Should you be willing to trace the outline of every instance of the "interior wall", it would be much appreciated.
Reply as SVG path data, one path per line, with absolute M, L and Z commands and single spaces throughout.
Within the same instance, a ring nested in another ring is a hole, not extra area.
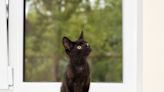
M 143 0 L 143 92 L 164 92 L 164 0 Z

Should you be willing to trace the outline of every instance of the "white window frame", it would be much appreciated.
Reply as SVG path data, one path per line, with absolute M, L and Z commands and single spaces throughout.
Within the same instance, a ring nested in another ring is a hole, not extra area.
M 137 92 L 141 91 L 141 70 L 142 50 L 142 41 L 141 22 L 141 7 L 140 3 L 141 5 L 141 0 L 123 0 L 123 51 L 123 83 L 102 83 L 104 82 L 95 83 L 97 82 L 91 83 L 90 90 L 89 92 Z M 14 87 L 13 85 L 14 92 L 60 92 L 60 88 L 61 84 L 60 82 L 23 82 L 23 32 L 24 20 L 23 9 L 24 1 L 22 0 L 10 0 L 10 4 L 9 11 L 10 9 L 9 19 L 10 17 L 9 24 L 9 60 L 11 64 L 14 68 Z
M 4 0 L 0 0 L 0 89 L 7 89 L 8 87 L 8 57 L 7 42 L 7 18 L 6 14 L 7 16 L 6 7 L 6 1 Z

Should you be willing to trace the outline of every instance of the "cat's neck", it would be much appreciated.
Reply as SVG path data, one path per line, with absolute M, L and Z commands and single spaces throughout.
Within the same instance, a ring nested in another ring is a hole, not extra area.
M 81 65 L 86 64 L 87 61 L 85 57 L 71 57 L 70 59 L 70 63 L 72 63 L 74 65 Z

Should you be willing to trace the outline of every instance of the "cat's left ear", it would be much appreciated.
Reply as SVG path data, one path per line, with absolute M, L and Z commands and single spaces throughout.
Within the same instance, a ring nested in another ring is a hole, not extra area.
M 68 39 L 70 38 L 64 37 L 63 38 L 63 44 L 65 48 L 65 49 L 70 50 L 70 49 L 73 45 L 72 41 L 70 40 Z
M 83 36 L 83 32 L 82 30 L 79 38 L 79 40 L 83 40 L 84 39 Z

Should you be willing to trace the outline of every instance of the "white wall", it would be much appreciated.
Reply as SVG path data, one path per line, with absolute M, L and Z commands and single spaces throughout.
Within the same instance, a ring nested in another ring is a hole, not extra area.
M 143 0 L 143 38 L 143 76 L 143 92 L 164 92 L 164 0 Z M 4 90 L 0 90 L 0 92 L 9 92 L 5 90 Z
M 164 0 L 143 0 L 143 7 L 144 5 L 143 12 L 143 33 L 144 38 L 143 42 L 144 48 L 143 46 L 144 51 L 143 55 L 144 55 L 143 65 L 143 92 L 164 92 Z

